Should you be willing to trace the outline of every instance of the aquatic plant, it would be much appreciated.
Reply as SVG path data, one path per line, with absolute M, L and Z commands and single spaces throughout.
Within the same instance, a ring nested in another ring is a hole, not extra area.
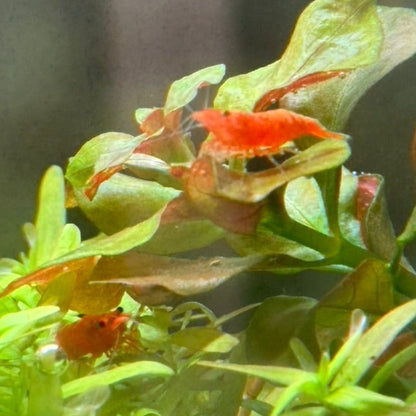
M 202 415 L 416 415 L 416 343 L 414 322 L 416 315 L 416 273 L 404 254 L 405 247 L 416 239 L 416 208 L 399 236 L 394 234 L 385 201 L 383 177 L 376 174 L 355 174 L 343 166 L 350 155 L 349 137 L 342 132 L 351 110 L 368 88 L 416 51 L 416 14 L 413 10 L 378 6 L 371 0 L 315 0 L 302 12 L 288 46 L 281 59 L 255 71 L 224 80 L 225 65 L 210 66 L 172 83 L 162 107 L 137 109 L 135 115 L 141 134 L 134 136 L 113 131 L 88 140 L 70 160 L 65 171 L 53 165 L 42 178 L 35 221 L 22 227 L 29 250 L 18 259 L 0 260 L 0 414 L 5 415 L 133 415 L 137 416 Z M 320 299 L 298 296 L 274 296 L 219 317 L 193 297 L 212 290 L 230 279 L 243 279 L 242 271 L 268 273 L 270 279 L 309 270 L 339 274 L 339 283 Z M 66 221 L 66 211 L 77 205 L 100 231 L 96 237 L 82 240 L 79 227 Z M 218 85 L 211 107 L 189 112 L 189 105 L 200 90 Z M 218 241 L 227 244 L 235 255 L 194 257 L 193 250 L 216 247 Z M 250 314 L 247 327 L 237 333 L 224 325 L 243 313 Z M 196 126 L 204 127 L 209 134 L 200 146 L 193 141 Z

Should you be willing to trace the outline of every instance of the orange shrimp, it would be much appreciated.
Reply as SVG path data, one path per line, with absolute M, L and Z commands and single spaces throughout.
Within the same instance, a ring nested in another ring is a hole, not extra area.
M 70 360 L 76 360 L 88 354 L 93 358 L 97 358 L 104 353 L 107 354 L 116 348 L 123 341 L 123 335 L 126 330 L 126 322 L 130 319 L 130 315 L 123 313 L 120 307 L 117 310 L 106 314 L 98 315 L 88 315 L 84 316 L 77 322 L 64 326 L 57 332 L 56 339 L 57 344 L 60 346 Z
M 342 78 L 346 76 L 349 70 L 342 71 L 334 71 L 318 72 L 306 75 L 302 77 L 295 80 L 289 84 L 279 88 L 270 91 L 263 95 L 256 103 L 253 109 L 254 112 L 264 111 L 274 105 L 278 104 L 280 99 L 290 92 L 294 92 L 302 88 L 331 79 L 331 78 L 338 77 Z
M 344 135 L 327 130 L 315 119 L 283 109 L 279 109 L 262 112 L 250 113 L 239 111 L 224 112 L 216 109 L 205 109 L 205 110 L 193 113 L 192 117 L 203 125 L 214 136 L 203 143 L 201 150 L 201 154 L 208 154 L 220 161 L 233 157 L 251 158 L 257 156 L 268 156 L 278 153 L 282 145 L 306 135 L 311 135 L 323 139 L 327 138 L 342 139 Z

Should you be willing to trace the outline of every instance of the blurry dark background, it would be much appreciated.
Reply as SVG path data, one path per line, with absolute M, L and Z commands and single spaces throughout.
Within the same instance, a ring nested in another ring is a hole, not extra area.
M 228 76 L 246 72 L 275 60 L 283 52 L 297 17 L 310 0 L 73 0 L 1 0 L 0 8 L 0 257 L 14 257 L 25 248 L 20 233 L 20 224 L 33 219 L 38 182 L 46 168 L 52 164 L 64 166 L 68 157 L 74 154 L 87 139 L 106 131 L 138 132 L 132 118 L 136 108 L 161 105 L 167 88 L 172 81 L 203 67 L 219 63 L 226 63 Z M 415 180 L 408 158 L 408 152 L 416 115 L 416 58 L 402 65 L 371 89 L 356 107 L 347 129 L 352 138 L 353 155 L 348 165 L 352 170 L 382 173 L 386 178 L 388 200 L 396 231 L 401 228 L 414 202 Z M 415 0 L 384 0 L 382 4 L 415 7 Z M 316 283 L 284 278 L 301 291 L 308 283 L 316 289 Z M 258 292 L 273 290 L 259 283 Z

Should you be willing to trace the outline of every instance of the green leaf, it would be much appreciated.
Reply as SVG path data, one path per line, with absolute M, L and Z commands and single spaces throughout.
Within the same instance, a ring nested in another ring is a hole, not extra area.
M 338 210 L 339 224 L 340 231 L 342 235 L 346 240 L 355 245 L 364 248 L 364 244 L 361 237 L 361 232 L 360 223 L 356 217 L 356 199 L 357 183 L 358 181 L 357 176 L 350 172 L 344 167 L 342 167 L 342 171 L 341 182 L 339 192 Z
M 146 377 L 165 378 L 173 375 L 174 373 L 171 368 L 158 362 L 152 361 L 138 361 L 138 362 L 126 364 L 106 371 L 95 374 L 82 377 L 66 383 L 62 387 L 62 397 L 65 399 L 84 392 L 92 388 L 105 385 L 113 384 L 132 377 Z
M 136 177 L 141 179 L 155 181 L 161 184 L 161 185 L 180 189 L 181 183 L 175 178 L 170 175 L 170 165 L 163 160 L 150 155 L 142 153 L 133 153 L 124 164 L 125 168 Z
M 383 36 L 374 1 L 370 0 L 318 0 L 311 3 L 304 11 L 299 19 L 289 44 L 280 61 L 246 74 L 228 79 L 221 87 L 215 100 L 215 107 L 225 110 L 239 110 L 250 111 L 258 99 L 269 91 L 283 86 L 305 75 L 317 72 L 339 69 L 352 69 L 375 62 L 378 56 Z M 316 118 L 322 121 L 322 114 Z
M 46 415 L 51 416 L 62 416 L 63 412 L 63 403 L 61 395 L 61 388 L 60 373 L 53 371 L 45 371 L 36 363 L 29 368 L 27 415 L 34 416 L 42 416 Z
M 88 218 L 93 223 L 102 231 L 107 234 L 111 234 L 118 232 L 127 227 L 131 227 L 155 214 L 159 210 L 163 208 L 167 203 L 179 195 L 180 191 L 169 187 L 165 187 L 155 182 L 135 178 L 122 174 L 116 174 L 101 185 L 92 201 L 88 200 L 79 190 L 75 192 L 79 206 Z
M 138 410 L 131 416 L 162 416 L 160 413 L 153 409 L 145 408 L 143 409 Z
M 189 219 L 183 218 L 171 223 L 162 223 L 152 239 L 146 243 L 141 247 L 141 251 L 152 254 L 169 255 L 180 253 L 205 247 L 224 237 L 225 231 L 208 220 L 203 218 L 197 219 Z
M 84 241 L 81 247 L 56 260 L 52 264 L 57 264 L 83 258 L 97 256 L 111 256 L 123 253 L 148 241 L 154 234 L 158 228 L 163 209 L 149 218 L 134 226 L 126 228 L 112 235 L 103 235 Z
M 101 408 L 108 399 L 110 395 L 110 388 L 107 386 L 98 386 L 93 388 L 92 388 L 83 393 L 73 397 L 66 401 L 65 405 L 64 416 L 83 416 L 85 413 L 85 416 L 95 416 L 95 411 Z
M 400 370 L 405 364 L 410 362 L 416 358 L 416 343 L 414 343 L 409 346 L 401 350 L 397 353 L 385 363 L 382 366 L 377 372 L 368 384 L 367 389 L 375 391 L 379 391 L 383 385 L 387 382 L 389 378 L 395 375 L 396 371 Z
M 375 259 L 368 259 L 359 265 L 357 269 L 347 276 L 325 296 L 319 303 L 315 311 L 315 324 L 318 340 L 322 349 L 328 348 L 332 341 L 336 339 L 341 339 L 345 334 L 349 325 L 351 312 L 355 309 L 360 309 L 374 318 L 379 316 L 391 310 L 394 306 L 393 288 L 392 277 L 385 263 Z
M 56 258 L 64 255 L 76 249 L 80 246 L 81 242 L 81 233 L 79 229 L 76 225 L 72 224 L 67 224 L 63 227 L 62 232 L 56 245 L 54 254 Z
M 290 348 L 294 355 L 302 370 L 313 372 L 317 371 L 318 367 L 313 355 L 301 340 L 296 337 L 292 337 L 289 342 Z
M 139 125 L 143 123 L 149 115 L 155 112 L 155 111 L 159 109 L 158 107 L 155 107 L 151 108 L 140 108 L 135 111 L 135 119 L 136 121 Z
M 128 134 L 112 132 L 102 134 L 91 139 L 84 144 L 74 157 L 70 159 L 65 176 L 75 189 L 82 189 L 91 177 L 101 171 L 107 168 L 117 166 L 123 163 L 133 152 L 138 145 L 144 138 L 144 136 L 134 137 Z
M 305 407 L 291 411 L 287 411 L 283 414 L 286 416 L 333 416 L 333 412 L 323 407 L 314 405 L 313 406 Z
M 255 235 L 248 235 L 226 234 L 226 241 L 235 251 L 241 255 L 271 255 L 275 256 L 284 255 L 292 258 L 296 260 L 301 260 L 305 263 L 293 261 L 293 267 L 296 263 L 300 267 L 306 268 L 310 266 L 306 262 L 318 261 L 324 259 L 323 255 L 317 251 L 302 244 L 281 236 L 272 229 L 267 228 L 267 222 L 261 222 L 257 228 Z M 287 262 L 291 262 L 289 258 L 285 263 L 282 257 L 280 257 L 281 262 L 280 266 L 288 266 Z M 273 267 L 277 266 L 276 262 L 273 262 Z M 269 256 L 268 261 L 271 261 Z
M 168 92 L 164 108 L 165 114 L 169 113 L 185 106 L 194 99 L 197 94 L 198 89 L 206 84 L 218 84 L 223 79 L 225 72 L 225 67 L 222 63 L 218 65 L 210 66 L 193 73 L 178 80 L 172 83 Z
M 407 245 L 408 244 L 413 241 L 416 237 L 416 205 L 413 209 L 411 214 L 402 233 L 398 236 L 397 241 L 401 246 Z
M 30 249 L 31 249 L 35 246 L 36 240 L 36 228 L 34 224 L 30 223 L 26 223 L 22 225 L 22 230 L 25 241 Z
M 66 219 L 66 215 L 64 205 L 64 178 L 61 168 L 52 165 L 45 173 L 41 181 L 38 199 L 38 207 L 35 221 L 36 235 L 36 240 L 29 254 L 29 262 L 32 269 L 41 265 L 54 258 L 54 254 L 58 240 L 62 232 Z
M 386 261 L 390 261 L 396 251 L 396 242 L 394 230 L 387 209 L 387 203 L 384 190 L 384 179 L 380 176 L 363 174 L 359 177 L 358 186 L 358 193 L 361 189 L 365 192 L 367 190 L 362 188 L 368 181 L 372 182 L 374 179 L 378 180 L 378 185 L 374 191 L 374 196 L 369 203 L 364 219 L 361 224 L 361 228 L 364 242 L 369 251 L 375 254 L 382 259 Z
M 261 378 L 275 384 L 290 385 L 294 383 L 302 383 L 307 381 L 316 382 L 317 380 L 317 375 L 300 370 L 295 368 L 274 366 L 258 365 L 244 365 L 240 364 L 218 363 L 207 361 L 200 361 L 196 364 L 203 366 L 215 368 L 232 371 L 239 373 Z
M 326 215 L 325 207 L 322 199 L 322 195 L 315 179 L 313 178 L 300 177 L 288 183 L 284 195 L 284 202 L 288 215 L 294 220 L 302 224 L 318 231 L 326 235 L 330 235 L 330 231 Z
M 350 414 L 359 415 L 365 415 L 372 416 L 376 415 L 383 416 L 393 415 L 402 416 L 409 416 L 413 414 L 410 408 L 406 409 L 405 404 L 402 400 L 370 391 L 358 386 L 343 386 L 330 394 L 325 398 L 324 403 L 341 411 L 349 412 Z
M 329 362 L 327 370 L 327 374 L 325 375 L 326 383 L 331 382 L 334 377 L 350 356 L 356 345 L 359 341 L 361 339 L 362 335 L 366 329 L 367 323 L 367 319 L 363 312 L 359 309 L 355 309 L 351 315 L 351 322 L 348 337 L 344 342 L 330 362 Z
M 380 319 L 363 335 L 338 373 L 332 384 L 334 388 L 350 384 L 356 384 L 364 375 L 375 360 L 389 345 L 403 328 L 411 322 L 416 316 L 416 299 L 401 305 L 385 315 Z
M 339 69 L 355 68 L 373 63 L 378 58 L 383 34 L 377 14 L 374 0 L 315 0 L 304 10 L 299 18 L 290 42 L 281 59 L 277 77 L 284 80 L 317 72 Z
M 249 73 L 229 78 L 223 83 L 219 89 L 214 101 L 214 108 L 225 110 L 234 110 L 251 111 L 256 101 L 265 93 L 282 85 L 273 79 L 278 71 L 279 62 L 276 62 L 255 70 Z
M 316 305 L 316 301 L 312 298 L 300 297 L 276 296 L 265 300 L 256 310 L 246 330 L 246 349 L 249 362 L 264 364 L 274 362 L 283 354 L 288 352 L 290 339 L 299 335 L 308 318 L 308 314 L 312 308 Z
M 312 85 L 298 91 L 294 94 L 289 94 L 280 101 L 282 107 L 319 119 L 326 127 L 335 130 L 342 129 L 355 105 L 368 89 L 395 67 L 413 55 L 416 51 L 416 14 L 414 10 L 401 8 L 392 8 L 379 6 L 376 11 L 382 26 L 383 37 L 381 51 L 378 59 L 366 66 L 353 70 L 344 77 L 339 77 L 317 85 Z M 368 30 L 364 24 L 361 30 Z M 368 31 L 368 36 L 373 36 Z
M 186 328 L 171 335 L 170 340 L 172 343 L 189 349 L 196 352 L 217 353 L 227 353 L 239 343 L 238 339 L 230 334 L 224 333 L 214 328 L 198 328 Z
M 59 308 L 55 306 L 41 306 L 36 308 L 6 314 L 0 317 L 0 349 L 4 348 L 26 333 L 32 328 L 48 320 L 54 320 L 58 318 L 59 314 Z

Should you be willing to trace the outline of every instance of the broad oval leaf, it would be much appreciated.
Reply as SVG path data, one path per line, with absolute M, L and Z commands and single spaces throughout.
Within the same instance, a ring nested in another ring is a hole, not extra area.
M 284 86 L 305 75 L 323 71 L 351 69 L 370 64 L 377 60 L 383 35 L 377 14 L 374 0 L 319 0 L 311 3 L 304 11 L 300 17 L 289 44 L 280 61 L 273 63 L 249 73 L 230 78 L 220 88 L 214 103 L 216 108 L 224 110 L 238 110 L 251 111 L 258 99 L 271 90 Z M 322 114 L 314 115 L 328 125 Z M 335 110 L 334 106 L 328 110 L 333 114 Z
M 225 72 L 225 65 L 221 64 L 201 69 L 172 83 L 168 92 L 164 108 L 165 115 L 166 114 L 185 106 L 194 99 L 199 88 L 208 84 L 218 84 L 224 76 Z
M 167 206 L 162 216 L 161 223 L 157 231 L 150 241 L 141 246 L 140 251 L 151 254 L 168 255 L 187 251 L 205 247 L 218 240 L 224 236 L 224 230 L 217 226 L 212 222 L 204 217 L 193 207 L 188 199 L 182 193 L 179 197 L 171 201 Z
M 261 260 L 261 257 L 229 258 L 220 257 L 204 258 L 194 260 L 156 256 L 131 252 L 123 256 L 103 258 L 94 270 L 90 283 L 115 284 L 127 287 L 130 295 L 141 303 L 153 305 L 165 303 L 176 297 L 186 297 L 210 291 L 235 275 L 252 267 Z
M 382 26 L 383 36 L 382 45 L 379 57 L 371 64 L 355 69 L 342 78 L 338 77 L 318 85 L 312 85 L 298 91 L 294 94 L 290 93 L 283 98 L 280 103 L 283 107 L 320 119 L 323 124 L 329 128 L 338 130 L 344 127 L 353 108 L 358 101 L 369 88 L 399 64 L 412 56 L 416 51 L 416 14 L 414 10 L 402 8 L 382 7 L 377 7 L 377 14 Z M 364 30 L 368 29 L 363 25 Z
M 114 132 L 110 132 L 102 134 L 91 139 L 84 144 L 74 157 L 70 159 L 65 175 L 68 180 L 75 189 L 80 189 L 84 188 L 92 177 L 105 169 L 112 168 L 121 165 L 133 152 L 136 147 L 144 138 L 144 136 L 135 137 L 127 134 Z
M 320 301 L 315 310 L 315 329 L 318 341 L 322 349 L 328 348 L 332 341 L 336 339 L 341 339 L 347 331 L 351 314 L 354 309 L 362 309 L 365 313 L 370 314 L 373 320 L 375 316 L 380 316 L 389 311 L 394 307 L 393 287 L 393 278 L 385 263 L 379 260 L 373 259 L 368 259 L 359 265 L 358 268 L 348 275 L 336 286 Z
M 77 199 L 80 207 L 90 221 L 106 234 L 112 234 L 120 231 L 127 227 L 130 227 L 148 218 L 164 207 L 167 203 L 177 197 L 181 193 L 176 189 L 163 186 L 155 182 L 135 178 L 122 174 L 116 174 L 101 185 L 95 197 L 92 201 L 88 200 L 80 191 L 76 192 Z
M 265 300 L 256 310 L 250 321 L 246 331 L 246 351 L 249 362 L 263 364 L 280 362 L 278 360 L 281 355 L 288 352 L 290 339 L 299 336 L 303 326 L 306 324 L 309 312 L 317 304 L 315 299 L 304 297 L 277 296 Z
M 284 193 L 284 202 L 287 213 L 292 219 L 300 223 L 327 235 L 331 234 L 320 189 L 315 179 L 311 178 L 300 177 L 288 183 Z
M 374 0 L 315 0 L 301 13 L 290 42 L 281 59 L 277 77 L 281 79 L 290 79 L 295 73 L 298 77 L 309 73 L 313 73 L 324 70 L 344 69 L 367 65 L 375 62 L 379 55 L 383 33 L 377 14 Z

